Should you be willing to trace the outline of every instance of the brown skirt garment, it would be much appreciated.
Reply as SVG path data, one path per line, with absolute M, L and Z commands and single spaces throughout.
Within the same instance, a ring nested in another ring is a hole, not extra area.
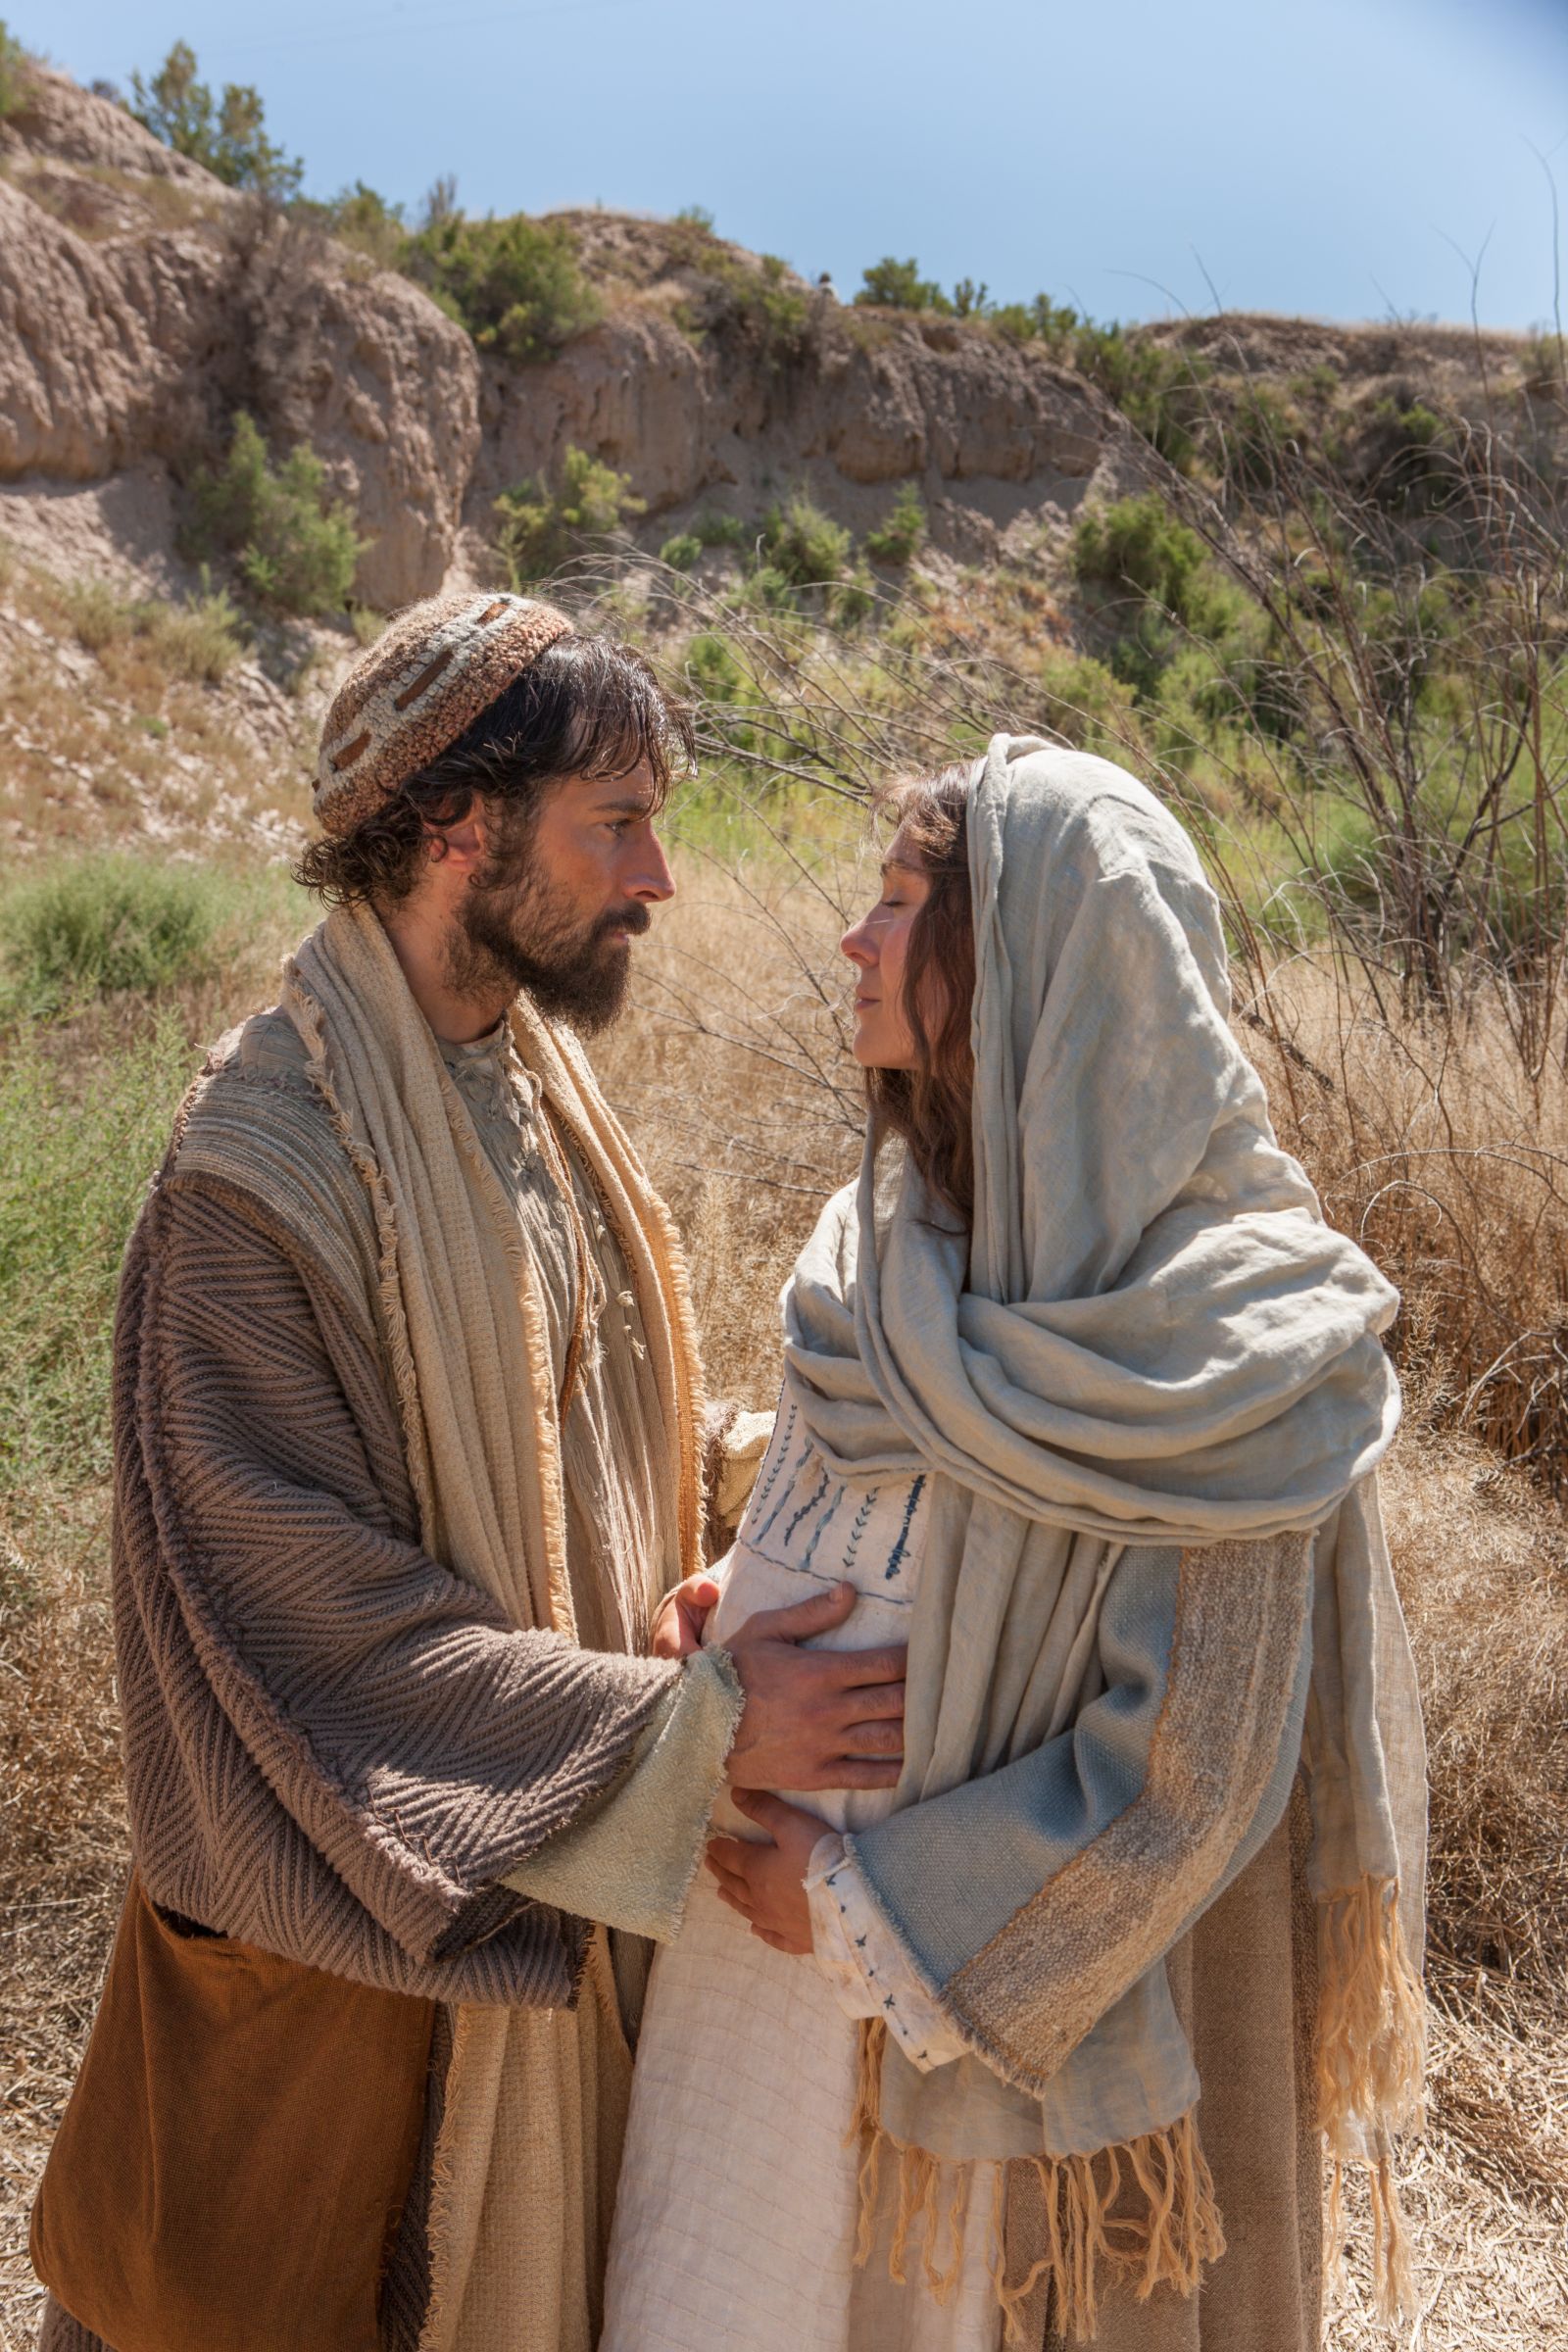
M 1323 2290 L 1322 2168 L 1313 2095 L 1312 2034 L 1317 2002 L 1316 1913 L 1304 1875 L 1311 1829 L 1303 1788 L 1298 1781 L 1287 1816 L 1256 1858 L 1172 1951 L 1168 1963 L 1175 2003 L 1190 2035 L 1202 2090 L 1198 2116 L 1228 2245 L 1191 2298 L 1161 2286 L 1145 2302 L 1114 2281 L 1102 2293 L 1093 2352 L 1320 2352 Z M 1044 2293 L 1031 2317 L 1028 2343 L 1043 2352 L 1075 2352 L 1054 2325 Z M 1008 2272 L 1018 2277 L 1025 2248 L 1018 2246 Z

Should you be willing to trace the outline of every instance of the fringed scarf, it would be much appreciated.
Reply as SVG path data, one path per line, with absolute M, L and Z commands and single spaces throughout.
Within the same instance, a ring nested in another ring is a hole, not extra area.
M 1337 2184 L 1347 2159 L 1369 2166 L 1377 2220 L 1379 2303 L 1390 2312 L 1408 2296 L 1390 2136 L 1417 2117 L 1422 2080 L 1425 1772 L 1418 1696 L 1370 1477 L 1397 1423 L 1397 1389 L 1380 1342 L 1398 1298 L 1359 1250 L 1325 1224 L 1307 1178 L 1274 1142 L 1260 1082 L 1233 1040 L 1221 912 L 1185 832 L 1140 783 L 1102 760 L 1003 735 L 977 766 L 966 815 L 978 975 L 973 999 L 975 1207 L 971 1234 L 958 1237 L 907 1164 L 891 1192 L 872 1136 L 856 1196 L 830 1204 L 785 1297 L 789 1382 L 820 1454 L 845 1475 L 935 1473 L 936 1498 L 910 1642 L 902 1808 L 990 1774 L 1072 1726 L 1108 1574 L 1128 1546 L 1177 1546 L 1199 1586 L 1253 1576 L 1311 1615 L 1312 1669 L 1302 1746 L 1315 1830 L 1310 1874 L 1321 1921 L 1318 2112 Z M 920 2241 L 927 2285 L 942 2292 L 966 2224 L 958 2172 L 972 2159 L 1032 2160 L 1043 2203 L 1031 2275 L 1008 2278 L 998 2214 L 996 2280 L 1010 2327 L 1043 2275 L 1069 2333 L 1091 2335 L 1102 2273 L 1191 2291 L 1224 2240 L 1194 2112 L 1197 2077 L 1158 1964 L 1106 2010 L 1093 1903 L 1083 1919 L 1082 2015 L 1062 1995 L 1063 1953 L 1032 1945 L 1028 1907 L 937 1995 L 975 2055 L 921 2075 L 876 2026 L 864 2029 L 859 2112 L 867 2250 L 880 2171 L 899 2164 L 894 2276 Z M 1182 1935 L 1192 1916 L 1147 1861 L 1148 1905 Z M 1237 1616 L 1236 1703 L 1254 1672 L 1245 1612 Z
M 332 911 L 287 966 L 282 1004 L 308 1048 L 312 1075 L 373 1206 L 380 1252 L 380 1307 L 424 1544 L 432 1556 L 499 1601 L 519 1628 L 575 1633 L 566 1552 L 558 1393 L 537 1271 L 522 1249 L 514 1216 L 378 920 L 364 906 Z M 645 1429 L 637 1479 L 658 1500 L 647 1602 L 699 1564 L 701 1381 L 682 1258 L 673 1230 L 569 1031 L 553 1031 L 521 998 L 511 1014 L 515 1049 L 543 1089 L 543 1107 L 586 1169 L 630 1268 L 658 1395 L 659 1426 Z M 594 2132 L 595 2117 L 576 2113 L 575 2074 L 549 2039 L 551 2020 L 537 2013 L 469 2006 L 457 2010 L 431 2201 L 432 2286 L 420 2352 L 449 2352 L 459 2343 L 465 2292 L 476 2249 L 492 2149 L 537 2143 L 545 2178 L 574 2132 Z M 562 2247 L 582 2241 L 582 2216 L 520 2210 L 509 2217 L 513 2277 L 526 2276 L 528 2246 L 555 2228 Z M 521 2352 L 550 2333 L 548 2319 L 515 2293 L 505 2334 L 506 2352 Z M 490 2334 L 476 2352 L 502 2352 Z

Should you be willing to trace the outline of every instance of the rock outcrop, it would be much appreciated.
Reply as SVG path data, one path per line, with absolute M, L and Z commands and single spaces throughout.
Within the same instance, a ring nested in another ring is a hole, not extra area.
M 605 215 L 564 216 L 606 298 L 606 318 L 547 363 L 512 368 L 478 354 L 470 338 L 413 283 L 226 188 L 153 138 L 120 108 L 41 71 L 26 110 L 0 127 L 0 480 L 43 487 L 163 466 L 178 479 L 219 449 L 235 409 L 250 409 L 277 448 L 308 440 L 355 506 L 366 540 L 358 593 L 386 610 L 436 587 L 453 564 L 463 527 L 487 539 L 497 493 L 525 476 L 557 479 L 567 447 L 578 446 L 629 476 L 653 542 L 707 504 L 748 516 L 798 486 L 858 529 L 879 519 L 906 480 L 922 486 L 935 544 L 971 557 L 1019 543 L 1095 488 L 1135 480 L 1145 456 L 1119 416 L 1092 387 L 1036 354 L 940 322 L 847 311 L 782 270 L 685 226 Z M 757 332 L 759 289 L 794 307 L 796 330 L 782 342 Z
M 87 482 L 155 461 L 180 472 L 217 450 L 231 412 L 247 406 L 279 447 L 308 440 L 327 463 L 338 489 L 355 503 L 367 540 L 358 588 L 367 601 L 388 609 L 438 586 L 455 554 L 465 492 L 478 448 L 478 366 L 470 338 L 406 279 L 370 271 L 326 239 L 268 215 L 155 140 L 119 108 L 41 72 L 27 109 L 0 136 L 0 479 Z

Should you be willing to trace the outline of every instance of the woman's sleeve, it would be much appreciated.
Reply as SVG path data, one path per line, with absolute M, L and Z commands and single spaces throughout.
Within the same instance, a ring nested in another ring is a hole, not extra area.
M 1098 1637 L 1103 1687 L 1064 1733 L 994 1773 L 907 1808 L 845 1840 L 857 1879 L 906 1961 L 966 2048 L 1022 2088 L 1040 2088 L 1101 2017 L 1174 1943 L 1259 1848 L 1284 1812 L 1299 1752 L 1310 1661 L 1312 1538 L 1300 1535 L 1266 1544 L 1226 1543 L 1184 1550 L 1129 1547 L 1107 1586 Z

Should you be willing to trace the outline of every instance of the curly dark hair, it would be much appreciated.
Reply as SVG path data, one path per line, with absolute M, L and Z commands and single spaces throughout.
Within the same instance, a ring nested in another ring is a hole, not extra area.
M 689 715 L 637 651 L 607 638 L 573 632 L 561 637 L 500 694 L 441 755 L 409 777 L 348 834 L 312 841 L 295 864 L 294 879 L 331 905 L 362 901 L 385 908 L 406 900 L 426 868 L 432 837 L 467 818 L 476 796 L 501 803 L 503 837 L 512 848 L 526 834 L 551 786 L 570 776 L 599 781 L 621 776 L 646 760 L 654 778 L 657 807 L 662 807 L 674 776 L 695 760 L 695 741 Z
M 972 1217 L 974 1195 L 971 1017 L 976 972 L 967 836 L 970 768 L 955 763 L 936 775 L 898 783 L 878 798 L 877 815 L 897 825 L 929 880 L 929 893 L 910 928 L 904 977 L 904 1010 L 916 1046 L 917 1066 L 911 1071 L 870 1069 L 865 1073 L 869 1106 L 875 1127 L 901 1135 L 934 1197 L 967 1227 Z

